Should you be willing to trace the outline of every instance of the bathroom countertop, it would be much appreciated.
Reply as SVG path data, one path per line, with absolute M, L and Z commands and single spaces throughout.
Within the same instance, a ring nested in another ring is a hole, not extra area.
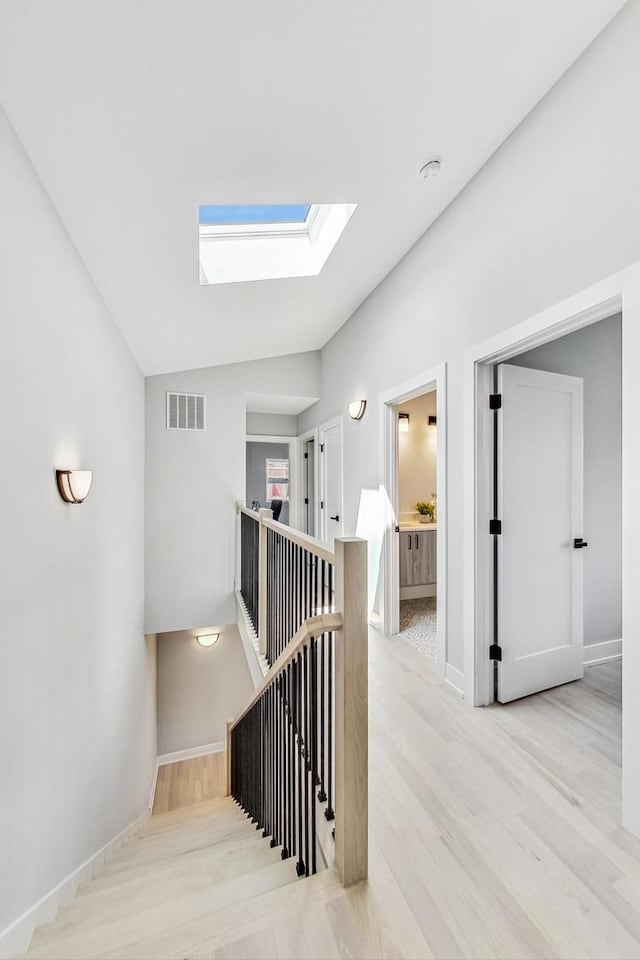
M 437 522 L 432 523 L 408 522 L 403 522 L 399 524 L 400 532 L 412 532 L 435 531 L 437 530 Z

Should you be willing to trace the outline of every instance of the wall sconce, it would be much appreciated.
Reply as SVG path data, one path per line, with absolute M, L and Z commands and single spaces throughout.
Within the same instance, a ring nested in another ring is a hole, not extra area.
M 354 420 L 360 420 L 365 413 L 367 402 L 366 400 L 356 400 L 348 403 L 348 408 L 349 416 Z
M 408 413 L 399 413 L 399 432 L 405 433 L 409 431 L 409 427 L 410 417 Z
M 428 418 L 428 426 L 431 427 L 435 427 L 437 424 L 437 416 L 433 415 L 429 415 Z
M 56 470 L 56 479 L 59 492 L 62 498 L 65 502 L 75 504 L 83 502 L 86 498 L 89 492 L 92 481 L 92 471 L 86 470 Z
M 219 633 L 213 633 L 215 634 L 198 635 L 196 639 L 199 645 L 203 647 L 211 647 L 218 641 L 219 637 Z

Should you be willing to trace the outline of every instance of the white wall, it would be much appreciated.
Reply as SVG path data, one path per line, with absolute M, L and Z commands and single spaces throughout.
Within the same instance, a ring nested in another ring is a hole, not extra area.
M 399 473 L 398 478 L 398 506 L 401 519 L 412 520 L 416 517 L 415 505 L 419 500 L 428 501 L 437 490 L 437 432 L 437 427 L 428 427 L 428 415 L 436 415 L 436 392 L 431 392 L 399 405 L 397 411 L 409 414 L 408 432 L 399 431 L 398 444 Z
M 293 437 L 297 436 L 297 415 L 291 415 L 282 414 L 250 413 L 248 412 L 246 416 L 246 431 L 247 435 L 265 436 L 289 436 Z
M 584 536 L 589 544 L 584 557 L 584 646 L 622 637 L 622 318 L 618 315 L 582 329 L 509 360 L 510 364 L 580 377 L 584 380 Z M 544 509 L 544 491 L 541 491 L 540 509 Z
M 0 931 L 25 912 L 146 810 L 156 750 L 154 648 L 143 636 L 144 381 L 1 109 L 0 156 L 2 207 L 0 226 L 0 355 L 2 466 L 0 473 L 0 653 Z M 64 505 L 56 490 L 55 467 L 86 467 L 94 470 L 94 485 L 84 505 Z M 12 933 L 14 946 L 30 921 L 27 917 Z M 0 957 L 9 941 L 0 934 Z
M 640 3 L 632 0 L 503 145 L 456 200 L 321 352 L 321 400 L 298 418 L 301 431 L 345 410 L 350 398 L 363 396 L 370 401 L 363 421 L 356 424 L 345 418 L 345 535 L 354 531 L 360 490 L 379 487 L 379 453 L 378 394 L 443 361 L 448 361 L 448 520 L 448 660 L 455 668 L 463 669 L 463 395 L 463 352 L 470 346 L 640 259 L 640 192 L 636 184 L 640 160 L 640 126 L 635 122 L 640 73 L 636 39 L 640 32 Z
M 319 353 L 312 352 L 264 360 L 195 370 L 146 378 L 146 622 L 148 632 L 164 632 L 198 627 L 208 623 L 235 623 L 234 581 L 236 524 L 235 501 L 245 497 L 245 413 L 247 392 L 301 396 L 316 395 L 319 387 Z M 165 427 L 165 394 L 168 389 L 202 393 L 207 396 L 207 432 L 167 431 Z
M 225 742 L 226 722 L 237 715 L 247 703 L 254 690 L 239 632 L 235 626 L 211 627 L 198 632 L 220 632 L 219 640 L 213 646 L 206 648 L 199 645 L 194 632 L 188 631 L 160 634 L 157 639 L 157 679 L 158 755 L 165 754 L 213 743 Z

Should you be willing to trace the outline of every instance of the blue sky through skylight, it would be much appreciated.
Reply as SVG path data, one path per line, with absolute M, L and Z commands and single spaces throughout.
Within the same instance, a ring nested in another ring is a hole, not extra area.
M 305 222 L 310 209 L 311 204 L 290 204 L 286 205 L 275 204 L 271 205 L 199 205 L 199 225 L 239 225 L 262 224 L 279 224 L 284 223 L 301 224 Z

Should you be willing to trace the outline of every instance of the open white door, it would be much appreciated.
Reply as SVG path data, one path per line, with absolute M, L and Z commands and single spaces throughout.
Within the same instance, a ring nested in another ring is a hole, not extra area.
M 497 536 L 497 629 L 502 658 L 498 667 L 498 701 L 505 702 L 583 677 L 583 528 L 583 382 L 578 378 L 503 364 L 498 367 L 498 391 L 502 399 L 497 415 L 497 517 L 501 522 L 501 534 Z
M 343 520 L 342 449 L 342 418 L 337 418 L 319 428 L 320 470 L 320 538 L 332 547 L 335 536 L 342 536 Z

